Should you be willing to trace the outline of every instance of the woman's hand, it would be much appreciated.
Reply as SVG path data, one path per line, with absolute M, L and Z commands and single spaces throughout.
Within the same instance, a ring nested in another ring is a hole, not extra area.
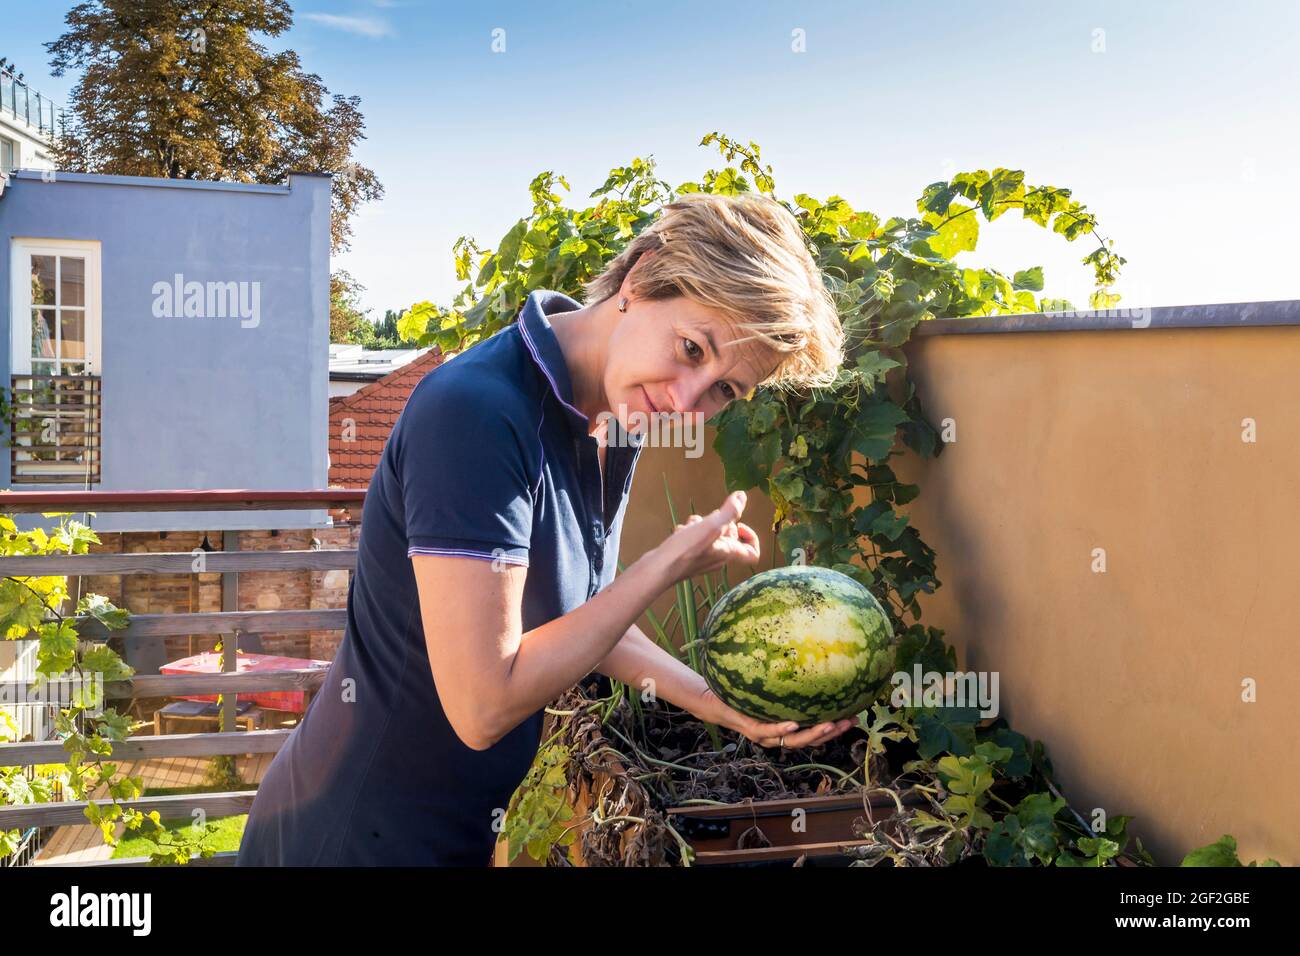
M 795 721 L 764 723 L 741 713 L 720 700 L 711 689 L 707 688 L 700 693 L 697 705 L 689 708 L 692 714 L 702 720 L 736 731 L 762 747 L 799 748 L 822 745 L 860 723 L 857 717 L 822 723 L 801 731 Z
M 656 555 L 662 559 L 670 578 L 670 585 L 694 576 L 714 572 L 729 563 L 756 564 L 760 556 L 759 538 L 751 528 L 737 520 L 744 511 L 746 496 L 743 491 L 737 491 L 728 497 L 720 507 L 707 516 L 691 515 L 685 523 L 677 525 L 672 535 L 655 549 Z

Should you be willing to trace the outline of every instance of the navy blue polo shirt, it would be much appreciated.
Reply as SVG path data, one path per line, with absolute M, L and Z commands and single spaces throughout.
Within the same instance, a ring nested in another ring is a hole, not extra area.
M 356 570 L 349 585 L 346 631 L 322 687 L 265 774 L 251 809 L 239 852 L 238 865 L 488 865 L 509 798 L 525 775 L 539 745 L 543 715 L 541 708 L 490 748 L 477 752 L 460 741 L 444 713 L 430 668 L 411 555 L 448 555 L 527 566 L 521 621 L 526 632 L 577 608 L 614 579 L 626 499 L 645 437 L 627 434 L 612 420 L 603 481 L 589 420 L 574 407 L 570 375 L 547 315 L 580 309 L 580 302 L 546 289 L 529 295 L 517 323 L 429 371 L 415 386 L 387 441 L 364 502 Z M 473 594 L 438 594 L 445 603 L 473 601 Z M 465 634 L 434 633 L 431 640 L 464 640 Z

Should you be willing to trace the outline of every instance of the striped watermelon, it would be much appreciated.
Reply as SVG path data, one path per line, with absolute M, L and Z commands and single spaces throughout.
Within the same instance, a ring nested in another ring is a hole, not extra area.
M 885 610 L 867 588 L 843 573 L 817 566 L 788 566 L 758 573 L 727 592 L 712 608 L 701 630 L 703 676 L 714 693 L 729 706 L 753 718 L 769 722 L 794 720 L 804 727 L 857 714 L 874 700 L 894 669 L 895 637 Z

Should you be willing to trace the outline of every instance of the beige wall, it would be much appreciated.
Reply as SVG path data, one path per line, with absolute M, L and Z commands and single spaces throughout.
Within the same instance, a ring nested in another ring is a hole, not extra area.
M 692 459 L 684 448 L 645 447 L 638 462 L 626 512 L 620 545 L 621 559 L 625 566 L 664 540 L 672 531 L 665 485 L 666 478 L 679 522 L 690 514 L 692 501 L 695 512 L 706 514 L 719 506 L 727 495 L 721 459 L 712 451 L 715 430 L 707 427 L 702 454 Z M 755 491 L 747 491 L 748 501 L 741 520 L 753 528 L 760 538 L 762 553 L 761 562 L 749 571 L 730 569 L 727 579 L 734 585 L 751 573 L 772 567 L 776 549 L 775 536 L 771 531 L 774 508 L 769 498 Z M 674 603 L 675 595 L 669 590 L 651 608 L 661 621 Z M 648 620 L 642 619 L 640 627 L 653 637 Z M 777 556 L 776 564 L 785 563 Z
M 1014 728 L 1045 743 L 1071 804 L 1086 815 L 1095 807 L 1136 816 L 1133 830 L 1161 863 L 1176 864 L 1187 851 L 1231 832 L 1245 861 L 1271 856 L 1287 866 L 1300 863 L 1300 775 L 1294 755 L 1300 736 L 1300 638 L 1296 617 L 1300 597 L 1300 327 L 995 333 L 927 336 L 908 344 L 913 373 L 929 421 L 955 420 L 956 438 L 937 459 L 922 462 L 913 454 L 895 470 L 922 490 L 909 508 L 914 524 L 938 555 L 939 590 L 923 602 L 924 622 L 945 628 L 963 669 L 999 670 L 1002 710 Z M 1243 418 L 1257 421 L 1258 442 L 1242 443 Z M 1258 702 L 1242 702 L 1244 678 L 1257 681 Z M 1091 570 L 1096 548 L 1105 548 L 1106 573 Z
M 936 460 L 894 459 L 899 478 L 920 484 L 921 494 L 906 510 L 938 557 L 939 591 L 922 599 L 923 623 L 944 628 L 963 669 L 998 670 L 1001 711 L 1015 729 L 1045 744 L 1070 803 L 1086 817 L 1096 807 L 1136 817 L 1131 829 L 1162 864 L 1177 864 L 1186 852 L 1231 832 L 1245 861 L 1271 856 L 1286 865 L 1300 864 L 1300 777 L 1293 755 L 1300 738 L 1300 704 L 1293 687 L 1300 674 L 1300 555 L 1300 327 L 964 334 L 920 337 L 907 346 L 914 378 L 931 423 L 954 418 L 957 438 Z M 638 467 L 624 530 L 622 560 L 627 563 L 669 533 L 663 474 L 682 513 L 692 494 L 699 511 L 715 508 L 726 492 L 710 433 L 704 456 L 688 460 L 682 450 L 647 448 Z M 752 493 L 745 520 L 763 534 L 765 569 L 775 551 L 770 500 Z M 1258 442 L 1242 443 L 1242 419 L 1257 421 Z M 1244 678 L 1257 681 L 1258 702 L 1242 702 Z M 1106 572 L 1092 572 L 1095 548 L 1105 548 Z M 672 603 L 669 593 L 654 608 L 661 616 Z

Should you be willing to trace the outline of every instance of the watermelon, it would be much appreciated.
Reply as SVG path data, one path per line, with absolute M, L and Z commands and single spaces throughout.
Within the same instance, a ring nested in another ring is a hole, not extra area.
M 858 714 L 874 700 L 895 668 L 895 635 L 885 610 L 868 588 L 841 572 L 818 566 L 788 566 L 765 571 L 750 577 L 723 595 L 711 609 L 701 631 L 701 670 L 706 681 L 718 698 L 743 714 L 767 722 L 795 720 L 803 727 Z

